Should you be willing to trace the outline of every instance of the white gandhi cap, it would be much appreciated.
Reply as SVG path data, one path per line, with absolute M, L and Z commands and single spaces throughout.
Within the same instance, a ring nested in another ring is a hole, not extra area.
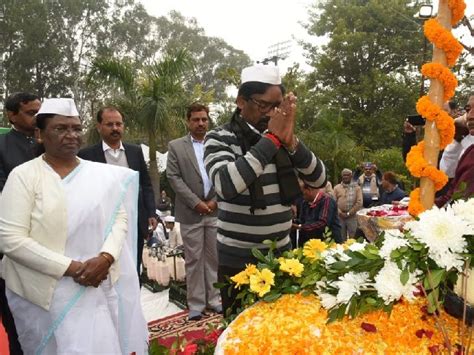
M 65 116 L 79 116 L 76 106 L 73 99 L 69 98 L 53 98 L 49 99 L 45 99 L 42 104 L 40 109 L 36 115 L 43 114 L 55 114 Z
M 281 78 L 279 72 L 279 68 L 273 65 L 256 64 L 252 66 L 244 68 L 241 74 L 241 84 L 248 82 L 260 82 L 269 84 L 274 85 L 281 85 Z

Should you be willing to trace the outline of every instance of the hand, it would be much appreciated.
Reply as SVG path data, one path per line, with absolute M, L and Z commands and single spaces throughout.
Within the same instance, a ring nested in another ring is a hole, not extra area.
M 194 207 L 194 210 L 198 212 L 201 215 L 206 215 L 210 213 L 211 211 L 211 210 L 206 203 L 207 202 L 201 201 Z
M 268 128 L 270 132 L 277 136 L 284 146 L 289 148 L 294 147 L 296 142 L 296 138 L 294 134 L 294 130 L 296 118 L 296 97 L 291 91 L 284 99 L 280 106 L 273 111 L 270 115 L 270 119 L 268 124 Z
M 217 208 L 217 202 L 214 200 L 208 200 L 210 201 L 205 201 L 206 204 L 211 211 L 210 213 L 214 212 Z
M 301 224 L 292 223 L 292 229 L 296 229 L 297 230 L 301 229 Z
M 148 218 L 148 225 L 152 227 L 152 230 L 155 230 L 157 226 L 158 220 L 157 222 L 157 218 L 153 217 L 149 217 L 151 218 Z
M 97 256 L 90 259 L 84 262 L 84 268 L 81 274 L 75 276 L 74 281 L 84 286 L 92 286 L 97 288 L 100 284 L 100 283 L 106 279 L 109 271 L 110 264 L 105 258 L 101 256 Z
M 414 126 L 407 121 L 409 120 L 405 120 L 404 124 L 403 125 L 403 130 L 405 134 L 407 134 L 414 133 L 416 130 Z
M 84 267 L 83 263 L 78 261 L 72 260 L 68 268 L 64 274 L 64 276 L 72 277 L 79 276 L 82 274 Z

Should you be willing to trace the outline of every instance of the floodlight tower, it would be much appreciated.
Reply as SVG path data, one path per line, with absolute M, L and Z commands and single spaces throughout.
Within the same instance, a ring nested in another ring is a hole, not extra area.
M 291 41 L 289 40 L 287 41 L 279 42 L 272 45 L 268 47 L 268 54 L 267 58 L 263 59 L 261 63 L 266 64 L 267 64 L 272 61 L 273 61 L 275 65 L 278 65 L 278 60 L 283 60 L 289 57 L 291 46 Z

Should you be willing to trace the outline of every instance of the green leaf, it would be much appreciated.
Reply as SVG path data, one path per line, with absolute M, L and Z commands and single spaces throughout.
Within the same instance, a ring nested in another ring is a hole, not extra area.
M 401 280 L 402 285 L 406 285 L 407 281 L 408 283 L 409 276 L 409 272 L 407 268 L 405 268 L 401 273 L 400 278 L 400 282 Z
M 432 292 L 428 293 L 427 300 L 428 298 L 428 311 L 429 313 L 433 313 L 435 312 L 437 308 L 436 304 L 439 297 L 439 289 L 434 289 Z
M 347 263 L 343 261 L 338 261 L 334 263 L 329 266 L 333 269 L 338 270 L 342 270 L 346 267 Z
M 301 291 L 301 290 L 300 286 L 296 285 L 292 285 L 292 286 L 287 287 L 282 290 L 283 293 L 288 294 L 295 294 Z
M 265 263 L 266 260 L 265 257 L 260 250 L 256 248 L 252 248 L 252 255 L 258 260 L 264 263 Z
M 279 298 L 280 298 L 282 294 L 280 293 L 274 293 L 272 292 L 264 296 L 263 300 L 267 302 L 271 302 L 275 301 Z
M 366 303 L 371 305 L 375 305 L 377 302 L 374 298 L 370 297 L 367 297 L 365 300 Z
M 229 284 L 220 282 L 217 282 L 213 284 L 214 288 L 221 289 L 227 286 L 231 286 Z
M 429 273 L 426 274 L 425 279 L 428 283 L 427 285 L 429 289 L 435 288 L 439 286 L 440 283 L 444 277 L 446 273 L 444 269 L 437 269 L 439 270 L 434 270 Z

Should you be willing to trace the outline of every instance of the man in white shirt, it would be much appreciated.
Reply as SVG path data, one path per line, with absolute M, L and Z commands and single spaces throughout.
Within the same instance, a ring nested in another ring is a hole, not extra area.
M 157 225 L 155 201 L 153 189 L 145 160 L 140 146 L 122 142 L 122 137 L 124 130 L 123 116 L 117 108 L 111 106 L 100 109 L 97 115 L 97 129 L 103 141 L 83 149 L 77 154 L 81 158 L 87 160 L 126 167 L 139 172 L 139 190 L 138 213 L 138 228 L 137 263 L 138 273 L 140 273 L 143 245 L 149 230 L 154 230 Z

